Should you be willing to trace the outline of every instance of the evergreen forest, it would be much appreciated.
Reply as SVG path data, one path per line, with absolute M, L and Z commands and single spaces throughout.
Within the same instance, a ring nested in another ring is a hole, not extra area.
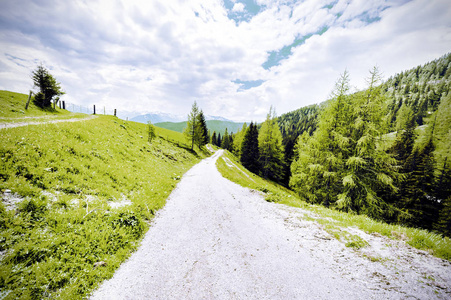
M 428 229 L 451 237 L 451 53 L 438 59 L 395 75 L 383 81 L 381 73 L 376 67 L 369 71 L 365 90 L 353 91 L 350 85 L 350 74 L 346 71 L 338 78 L 329 100 L 320 104 L 304 107 L 277 117 L 272 106 L 264 123 L 245 124 L 237 133 L 208 133 L 210 142 L 235 154 L 246 168 L 259 175 L 289 187 L 310 203 L 319 204 L 343 211 L 366 215 L 387 222 Z

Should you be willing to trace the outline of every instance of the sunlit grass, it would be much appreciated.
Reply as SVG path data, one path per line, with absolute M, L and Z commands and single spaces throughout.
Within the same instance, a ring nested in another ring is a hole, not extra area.
M 84 297 L 104 279 L 112 276 L 113 272 L 137 246 L 156 210 L 164 206 L 166 199 L 182 175 L 205 155 L 202 151 L 192 152 L 165 140 L 170 133 L 166 132 L 151 143 L 147 142 L 147 129 L 145 124 L 124 121 L 111 116 L 100 116 L 92 120 L 80 122 L 37 125 L 0 130 L 0 188 L 2 192 L 8 189 L 25 198 L 14 207 L 0 204 L 0 251 L 4 251 L 1 258 L 0 283 L 2 294 L 7 299 L 47 298 L 80 299 Z M 172 135 L 173 141 L 185 142 L 183 136 L 177 133 Z M 93 267 L 97 262 L 105 262 L 99 267 Z
M 322 206 L 309 204 L 305 201 L 300 199 L 294 192 L 272 182 L 267 181 L 245 169 L 230 152 L 225 152 L 224 156 L 217 160 L 217 165 L 219 170 L 224 177 L 242 186 L 261 191 L 265 193 L 266 200 L 304 209 L 316 217 L 310 219 L 324 225 L 324 229 L 347 246 L 358 249 L 365 246 L 365 241 L 358 237 L 342 229 L 349 227 L 355 227 L 364 231 L 369 234 L 376 233 L 386 236 L 392 239 L 398 239 L 403 240 L 408 244 L 418 249 L 425 250 L 440 258 L 451 260 L 451 240 L 447 237 L 425 230 L 405 227 L 398 225 L 389 224 L 369 218 L 368 216 L 345 213 L 333 209 L 329 209 Z M 227 164 L 227 160 L 233 162 L 233 166 Z
M 84 114 L 75 114 L 70 112 L 66 110 L 60 109 L 57 106 L 55 110 L 53 108 L 41 109 L 34 104 L 32 99 L 27 110 L 25 108 L 28 99 L 28 95 L 24 94 L 0 90 L 0 122 L 6 123 L 7 122 L 15 122 L 32 117 L 33 118 L 43 118 L 45 117 L 54 119 L 56 118 L 73 117 L 77 117 L 87 116 Z

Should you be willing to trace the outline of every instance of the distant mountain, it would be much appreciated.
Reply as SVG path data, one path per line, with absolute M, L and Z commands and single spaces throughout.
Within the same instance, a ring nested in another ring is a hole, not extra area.
M 136 116 L 129 120 L 142 123 L 146 123 L 150 120 L 153 124 L 165 122 L 182 122 L 187 120 L 187 116 L 183 115 L 177 115 L 168 113 L 160 112 L 152 112 L 147 114 Z M 234 122 L 232 121 L 227 119 L 219 116 L 211 116 L 207 115 L 205 117 L 207 121 L 212 120 L 231 122 Z
M 183 116 L 172 114 L 161 112 L 153 112 L 146 114 L 137 116 L 130 119 L 132 121 L 143 123 L 147 123 L 150 120 L 153 124 L 163 122 L 180 122 L 186 120 L 186 116 Z
M 216 133 L 220 133 L 224 135 L 226 127 L 229 133 L 235 133 L 241 129 L 244 123 L 242 122 L 238 122 L 218 120 L 206 120 L 208 130 L 212 133 L 216 130 Z M 174 131 L 179 132 L 183 132 L 186 126 L 187 122 L 185 121 L 183 122 L 165 122 L 155 123 L 155 127 L 156 126 Z
M 207 121 L 212 120 L 225 121 L 230 122 L 234 122 L 230 120 L 219 116 L 210 116 L 208 115 L 205 117 Z

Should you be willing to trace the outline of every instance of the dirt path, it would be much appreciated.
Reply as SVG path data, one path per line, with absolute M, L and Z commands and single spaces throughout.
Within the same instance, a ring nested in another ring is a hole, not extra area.
M 170 197 L 164 209 L 159 212 L 144 239 L 140 248 L 120 267 L 111 280 L 107 281 L 93 294 L 92 299 L 438 299 L 444 299 L 450 296 L 451 269 L 449 263 L 403 246 L 402 254 L 413 262 L 407 266 L 402 258 L 374 262 L 330 237 L 316 222 L 303 221 L 301 217 L 305 213 L 301 210 L 266 202 L 260 194 L 241 187 L 223 178 L 216 169 L 215 161 L 223 153 L 219 150 L 215 155 L 201 162 L 186 173 Z M 378 243 L 390 243 L 381 237 L 370 237 Z M 434 278 L 429 281 L 424 274 Z
M 12 128 L 25 126 L 32 125 L 52 124 L 56 123 L 65 122 L 74 122 L 90 120 L 91 119 L 96 118 L 96 116 L 90 115 L 88 117 L 82 118 L 61 119 L 53 120 L 40 121 L 28 122 L 8 123 L 0 123 L 0 129 Z

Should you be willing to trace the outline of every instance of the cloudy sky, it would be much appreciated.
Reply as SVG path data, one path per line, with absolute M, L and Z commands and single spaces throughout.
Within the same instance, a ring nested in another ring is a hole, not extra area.
M 308 105 L 326 100 L 340 74 L 346 69 L 350 72 L 352 85 L 362 89 L 369 70 L 376 64 L 386 79 L 395 74 L 437 58 L 451 51 L 451 2 L 447 0 L 332 0 L 135 0 L 73 0 L 67 1 L 45 0 L 0 0 L 0 89 L 26 93 L 33 88 L 30 72 L 41 62 L 51 71 L 67 93 L 63 100 L 75 104 L 104 106 L 128 112 L 128 116 L 155 111 L 187 115 L 195 100 L 207 115 L 217 115 L 237 121 L 263 120 L 272 104 L 280 114 Z

